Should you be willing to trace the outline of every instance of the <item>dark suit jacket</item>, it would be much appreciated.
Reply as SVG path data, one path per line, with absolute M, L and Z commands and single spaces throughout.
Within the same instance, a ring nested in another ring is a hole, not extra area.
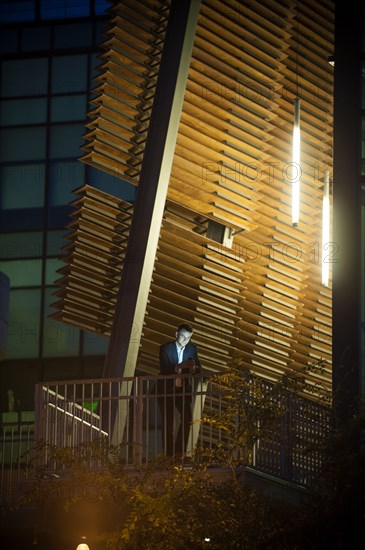
M 178 363 L 178 358 L 175 340 L 167 343 L 160 346 L 160 374 L 165 375 L 175 374 L 175 367 Z M 185 347 L 183 354 L 183 361 L 192 358 L 195 360 L 195 364 L 199 373 L 201 370 L 200 358 L 199 360 L 197 347 L 194 343 L 189 342 Z

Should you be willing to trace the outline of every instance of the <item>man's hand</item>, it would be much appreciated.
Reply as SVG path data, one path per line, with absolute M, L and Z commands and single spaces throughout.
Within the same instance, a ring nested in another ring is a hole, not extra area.
M 185 374 L 192 373 L 194 368 L 195 368 L 195 363 L 193 359 L 189 358 L 189 359 L 183 362 L 179 363 L 176 367 L 177 374 Z M 182 388 L 182 378 L 178 377 L 175 381 L 175 386 L 180 388 L 181 386 Z
M 192 373 L 195 367 L 195 362 L 193 358 L 190 358 L 185 361 L 179 364 L 178 367 L 184 373 Z

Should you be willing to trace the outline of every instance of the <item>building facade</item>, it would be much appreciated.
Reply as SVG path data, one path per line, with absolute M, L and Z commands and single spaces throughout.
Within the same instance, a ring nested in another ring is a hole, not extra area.
M 2 270 L 11 281 L 6 351 L 2 366 L 2 410 L 9 410 L 8 391 L 13 392 L 15 408 L 31 411 L 34 384 L 41 380 L 95 378 L 107 374 L 158 373 L 158 345 L 174 336 L 175 326 L 182 320 L 192 323 L 205 367 L 212 372 L 223 372 L 235 362 L 272 381 L 285 373 L 305 379 L 308 393 L 321 397 L 332 389 L 332 306 L 331 275 L 325 286 L 322 282 L 322 264 L 332 264 L 336 252 L 333 241 L 322 242 L 322 210 L 325 181 L 332 173 L 332 123 L 333 67 L 327 62 L 334 49 L 334 7 L 332 2 L 245 2 L 208 0 L 188 3 L 187 24 L 175 26 L 181 34 L 181 54 L 175 52 L 176 41 L 170 35 L 175 4 L 165 1 L 116 3 L 107 13 L 105 3 L 89 2 L 61 3 L 57 10 L 52 2 L 4 3 L 2 9 L 1 107 Z M 152 231 L 156 249 L 150 249 L 150 275 L 133 277 L 134 269 L 148 257 L 135 219 L 143 219 L 148 204 L 153 214 L 159 204 L 161 218 Z M 301 160 L 297 166 L 291 157 L 295 100 L 300 98 Z M 168 111 L 167 88 L 160 84 L 164 70 L 167 79 L 174 64 L 178 67 L 175 87 L 180 95 L 180 108 L 174 95 Z M 292 187 L 300 180 L 300 222 L 293 224 L 291 215 Z M 162 180 L 166 190 L 159 200 L 149 195 L 154 184 L 158 190 Z M 142 296 L 137 309 L 130 296 Z M 176 128 L 175 143 L 170 138 L 172 123 Z M 167 170 L 159 155 L 171 163 Z
M 3 360 L 1 371 L 1 408 L 3 412 L 34 410 L 34 384 L 40 380 L 62 378 L 87 378 L 101 375 L 107 342 L 75 327 L 67 326 L 49 318 L 57 276 L 56 272 L 61 266 L 62 249 L 74 189 L 87 182 L 98 188 L 115 192 L 128 200 L 134 201 L 134 189 L 129 185 L 113 187 L 113 178 L 102 172 L 88 167 L 79 162 L 92 86 L 99 62 L 100 45 L 104 38 L 106 11 L 109 2 L 75 2 L 71 5 L 67 2 L 32 1 L 28 2 L 2 2 L 0 7 L 1 29 L 1 214 L 1 270 L 11 283 L 7 309 L 7 294 L 5 282 L 2 303 L 7 311 L 2 332 Z

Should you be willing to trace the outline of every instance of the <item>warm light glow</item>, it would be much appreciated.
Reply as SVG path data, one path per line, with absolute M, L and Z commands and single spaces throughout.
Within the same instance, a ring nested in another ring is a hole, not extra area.
M 77 546 L 76 550 L 90 550 L 89 546 L 87 546 L 89 545 L 85 543 L 87 542 L 83 542 L 81 543 Z M 84 536 L 80 538 L 84 541 L 86 540 L 86 537 L 85 538 Z
M 297 97 L 294 101 L 294 117 L 293 140 L 292 167 L 292 176 L 291 174 L 292 182 L 292 226 L 297 227 L 299 223 L 300 188 L 300 179 L 301 175 L 300 162 L 300 98 Z
M 324 178 L 324 192 L 323 196 L 322 219 L 322 283 L 324 286 L 328 286 L 329 280 L 329 268 L 328 255 L 330 235 L 330 212 L 329 189 L 329 172 L 326 170 Z

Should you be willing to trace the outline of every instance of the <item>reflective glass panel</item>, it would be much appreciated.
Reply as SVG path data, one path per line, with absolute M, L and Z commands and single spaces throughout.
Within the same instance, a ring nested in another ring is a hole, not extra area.
M 39 344 L 40 338 L 40 299 L 41 295 L 40 290 L 33 289 L 29 290 L 19 289 L 15 289 L 10 291 L 10 301 L 8 330 L 7 359 L 24 358 L 31 358 L 38 357 Z
M 51 122 L 60 122 L 74 120 L 85 120 L 87 111 L 87 102 L 86 95 L 65 95 L 61 96 L 56 96 L 51 99 Z
M 27 28 L 23 29 L 22 34 L 22 47 L 21 45 L 23 51 L 33 51 L 46 50 L 50 49 L 51 41 L 51 29 L 46 27 L 37 27 L 35 28 Z
M 39 258 L 42 257 L 42 242 L 43 234 L 40 232 L 19 232 L 15 233 L 4 233 L 0 234 L 0 258 L 6 260 L 13 260 L 19 258 L 28 258 L 35 257 Z
M 66 253 L 62 251 L 62 247 L 70 241 L 65 240 L 65 235 L 69 233 L 66 229 L 61 231 L 49 231 L 47 235 L 46 252 L 47 257 L 54 257 L 59 258 Z
M 101 15 L 105 13 L 106 10 L 110 8 L 110 1 L 106 0 L 95 0 L 95 12 L 97 15 Z
M 41 18 L 45 20 L 52 19 L 66 18 L 75 17 L 84 17 L 90 15 L 90 0 L 41 0 Z
M 17 52 L 18 48 L 18 31 L 14 29 L 5 29 L 5 28 L 1 30 L 0 48 L 0 52 L 3 53 Z M 0 5 L 1 7 L 1 2 Z
M 44 320 L 43 351 L 43 357 L 77 356 L 79 352 L 80 329 L 62 323 L 49 317 L 52 313 L 56 313 L 56 309 L 51 306 L 59 299 L 53 295 L 56 289 L 54 288 L 50 288 L 46 290 L 46 308 Z
M 22 1 L 13 0 L 9 1 L 0 1 L 0 23 L 6 23 L 18 21 L 29 21 L 35 19 L 35 0 L 26 0 Z
M 72 94 L 76 92 L 82 92 L 87 90 L 87 55 L 70 55 L 68 56 L 53 57 L 52 62 L 52 94 Z
M 54 48 L 65 48 L 88 47 L 92 44 L 92 38 L 93 28 L 92 24 L 74 24 L 67 25 L 57 26 L 54 31 Z
M 49 202 L 51 206 L 56 206 L 67 205 L 77 197 L 73 193 L 74 190 L 82 186 L 84 182 L 84 165 L 78 161 L 74 161 L 72 162 L 54 163 L 50 166 L 49 191 Z
M 1 170 L 0 202 L 1 210 L 19 208 L 27 208 L 42 207 L 44 202 L 45 168 L 43 164 L 28 164 L 24 165 L 16 165 L 4 167 Z
M 108 347 L 109 342 L 109 338 L 89 332 L 85 332 L 83 335 L 83 351 L 84 355 L 102 355 L 106 354 Z
M 21 125 L 42 123 L 46 123 L 47 109 L 47 101 L 45 98 L 27 99 L 17 100 L 3 100 L 0 104 L 0 122 L 2 126 Z
M 21 259 L 23 260 L 7 261 L 1 261 L 1 270 L 9 277 L 11 288 L 19 287 L 40 286 L 42 281 L 42 259 Z
M 82 154 L 81 147 L 83 142 L 84 128 L 82 124 L 66 124 L 57 126 L 53 125 L 51 129 L 51 137 L 50 142 L 51 155 L 54 159 L 59 158 L 78 158 Z
M 47 93 L 48 71 L 48 60 L 44 58 L 39 59 L 25 59 L 2 61 L 1 97 L 21 97 L 43 95 Z
M 109 174 L 103 171 L 91 167 L 88 172 L 87 177 L 87 182 L 97 188 L 110 194 L 117 196 L 130 203 L 134 203 L 136 192 L 136 186 L 129 183 L 114 175 Z
M 60 279 L 62 277 L 61 276 L 57 271 L 65 266 L 64 262 L 55 258 L 51 258 L 53 259 L 48 259 L 46 262 L 46 285 L 54 285 L 56 281 Z
M 45 127 L 32 127 L 26 128 L 21 127 L 17 128 L 11 128 L 3 129 L 0 134 L 0 157 L 2 162 L 6 162 L 34 160 L 44 159 L 46 151 L 46 131 Z

